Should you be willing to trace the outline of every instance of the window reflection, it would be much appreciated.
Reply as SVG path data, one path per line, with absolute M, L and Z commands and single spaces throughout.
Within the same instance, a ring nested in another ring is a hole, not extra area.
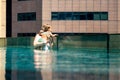
M 94 20 L 100 20 L 100 14 L 96 12 L 95 14 L 94 12 Z
M 51 20 L 108 20 L 108 12 L 54 12 L 50 13 L 53 14 L 51 16 Z
M 18 13 L 17 15 L 18 21 L 31 21 L 32 19 L 32 21 L 36 20 L 36 12 L 29 12 L 27 13 Z
M 108 18 L 107 12 L 102 12 L 101 15 L 101 19 L 103 20 L 107 20 Z

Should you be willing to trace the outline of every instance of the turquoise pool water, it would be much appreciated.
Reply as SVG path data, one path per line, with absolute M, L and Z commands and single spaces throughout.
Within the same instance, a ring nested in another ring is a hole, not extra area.
M 106 49 L 90 48 L 67 48 L 59 49 L 59 51 L 55 50 L 51 50 L 47 51 L 36 50 L 32 47 L 24 47 L 20 46 L 22 47 L 1 47 L 0 50 L 0 67 L 1 73 L 0 80 L 119 80 L 120 70 L 120 63 L 119 65 L 120 59 L 120 53 L 115 53 L 113 50 L 113 53 L 107 53 Z

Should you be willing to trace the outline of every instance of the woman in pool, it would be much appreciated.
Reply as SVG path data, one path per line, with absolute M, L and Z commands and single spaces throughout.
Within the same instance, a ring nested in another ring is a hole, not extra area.
M 41 47 L 46 50 L 47 50 L 53 46 L 53 37 L 57 36 L 57 34 L 52 34 L 51 30 L 52 32 L 51 27 L 51 26 L 47 24 L 46 24 L 42 26 L 42 30 L 40 30 L 39 35 L 37 34 L 34 41 L 34 47 L 35 45 Z
M 33 45 L 35 49 L 36 48 L 42 49 L 43 45 L 44 47 L 47 42 L 45 41 L 47 40 L 44 40 L 41 36 L 41 35 L 43 32 L 41 29 L 40 32 L 37 34 L 36 35 L 34 39 Z

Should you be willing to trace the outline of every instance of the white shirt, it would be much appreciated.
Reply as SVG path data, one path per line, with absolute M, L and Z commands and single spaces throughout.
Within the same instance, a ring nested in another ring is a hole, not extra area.
M 43 42 L 39 42 L 39 39 L 41 39 L 41 35 L 40 37 L 39 34 L 36 34 L 33 44 L 34 46 L 38 45 L 42 45 L 42 44 L 47 42 L 45 39 Z

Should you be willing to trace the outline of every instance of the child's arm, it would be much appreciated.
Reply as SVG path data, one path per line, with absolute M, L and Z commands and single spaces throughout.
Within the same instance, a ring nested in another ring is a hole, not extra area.
M 52 32 L 50 32 L 50 36 L 54 37 L 57 36 L 59 35 L 57 34 L 52 34 Z

